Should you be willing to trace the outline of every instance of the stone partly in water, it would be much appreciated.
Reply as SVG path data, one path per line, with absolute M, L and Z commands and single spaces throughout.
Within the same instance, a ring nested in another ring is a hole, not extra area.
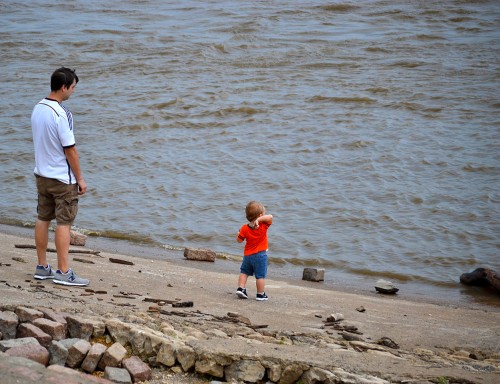
M 463 273 L 460 277 L 460 281 L 462 284 L 478 286 L 484 287 L 496 293 L 500 293 L 500 275 L 493 270 L 485 268 L 478 268 L 473 271 L 469 273 Z
M 302 280 L 317 282 L 324 281 L 324 275 L 325 271 L 324 269 L 312 268 L 305 268 L 304 267 Z
M 215 262 L 216 256 L 216 255 L 215 251 L 208 249 L 203 249 L 185 248 L 184 252 L 184 256 L 187 260 L 204 261 L 211 262 Z
M 85 246 L 87 236 L 76 231 L 72 230 L 70 232 L 70 245 L 81 246 Z
M 381 279 L 376 282 L 375 287 L 376 291 L 380 293 L 389 294 L 394 294 L 400 290 L 392 284 L 392 282 L 385 280 Z

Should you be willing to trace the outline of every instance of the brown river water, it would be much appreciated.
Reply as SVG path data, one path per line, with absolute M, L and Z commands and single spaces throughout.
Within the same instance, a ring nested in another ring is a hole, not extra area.
M 242 255 L 242 246 L 235 241 L 236 232 L 245 220 L 244 207 L 249 200 L 261 200 L 275 219 L 269 233 L 270 276 L 299 276 L 304 266 L 325 267 L 327 282 L 369 288 L 379 278 L 390 280 L 408 293 L 466 302 L 484 301 L 498 304 L 498 297 L 483 296 L 481 290 L 460 286 L 459 275 L 481 266 L 500 271 L 499 39 L 500 7 L 497 1 L 243 1 L 192 1 L 126 0 L 118 2 L 87 1 L 0 1 L 0 107 L 0 223 L 16 226 L 33 226 L 36 210 L 30 118 L 33 105 L 48 94 L 50 73 L 61 65 L 75 68 L 80 79 L 74 95 L 65 104 L 72 110 L 78 147 L 89 192 L 82 200 L 75 226 L 86 233 L 155 249 L 201 247 L 232 255 Z

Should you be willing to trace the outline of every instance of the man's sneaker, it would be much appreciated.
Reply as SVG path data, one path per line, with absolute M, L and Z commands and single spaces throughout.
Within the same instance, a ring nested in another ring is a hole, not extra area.
M 36 268 L 34 276 L 35 279 L 43 280 L 48 279 L 53 279 L 54 277 L 54 272 L 51 268 L 50 264 L 49 263 L 46 269 L 43 265 L 37 265 Z
M 267 301 L 268 299 L 268 297 L 264 291 L 262 294 L 257 293 L 256 298 L 257 301 Z
M 85 286 L 89 284 L 89 280 L 88 279 L 80 278 L 80 277 L 76 275 L 72 269 L 69 269 L 67 273 L 63 273 L 59 270 L 56 271 L 53 281 L 54 283 L 63 285 L 72 286 Z
M 248 299 L 248 294 L 247 296 L 246 288 L 243 288 L 239 287 L 236 292 L 237 296 L 242 299 Z

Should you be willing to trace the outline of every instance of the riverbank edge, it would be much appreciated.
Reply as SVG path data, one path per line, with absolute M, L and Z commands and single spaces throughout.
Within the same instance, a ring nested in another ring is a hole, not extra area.
M 125 289 L 133 289 L 142 296 L 180 300 L 192 300 L 195 306 L 187 312 L 198 312 L 218 316 L 234 311 L 250 319 L 255 324 L 264 325 L 271 331 L 324 335 L 326 331 L 324 323 L 328 315 L 334 312 L 342 312 L 346 321 L 358 328 L 365 339 L 372 342 L 387 337 L 399 343 L 402 349 L 413 355 L 416 349 L 435 350 L 453 357 L 459 351 L 497 363 L 498 357 L 495 352 L 499 335 L 499 312 L 494 308 L 464 308 L 408 301 L 394 296 L 385 296 L 376 294 L 362 295 L 322 289 L 318 284 L 302 282 L 295 284 L 269 279 L 268 286 L 271 298 L 269 302 L 261 303 L 251 300 L 238 300 L 234 292 L 234 274 L 220 273 L 215 265 L 204 264 L 202 269 L 193 268 L 200 263 L 185 262 L 177 264 L 162 260 L 152 260 L 117 254 L 103 253 L 98 256 L 78 255 L 78 259 L 83 259 L 93 263 L 77 262 L 73 256 L 73 265 L 81 275 L 91 277 L 90 290 L 106 292 L 104 297 L 88 293 L 80 288 L 59 290 L 52 282 L 44 283 L 42 291 L 33 289 L 32 273 L 36 259 L 34 250 L 15 248 L 18 243 L 34 243 L 31 238 L 0 233 L 1 268 L 0 272 L 2 304 L 40 305 L 40 300 L 48 300 L 51 307 L 65 311 L 69 307 L 83 314 L 91 310 L 92 314 L 119 312 L 147 313 L 150 304 L 146 303 L 116 298 Z M 470 382 L 488 383 L 492 374 L 477 372 L 478 379 Z M 129 261 L 133 265 L 110 264 L 110 258 L 117 258 Z M 372 356 L 362 356 L 368 366 Z M 50 262 L 55 264 L 55 255 L 49 255 Z M 464 368 L 459 364 L 455 367 L 460 371 Z M 113 276 L 113 281 L 107 281 L 108 276 Z M 361 307 L 366 308 L 362 313 L 357 309 Z

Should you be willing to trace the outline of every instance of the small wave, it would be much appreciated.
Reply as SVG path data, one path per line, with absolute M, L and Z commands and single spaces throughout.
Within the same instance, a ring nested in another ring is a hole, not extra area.
M 355 5 L 351 4 L 343 3 L 345 4 L 333 4 L 321 6 L 319 8 L 325 11 L 332 12 L 342 13 L 351 12 L 357 10 L 359 7 Z
M 430 277 L 420 275 L 404 274 L 399 273 L 390 271 L 378 271 L 369 269 L 361 268 L 347 268 L 347 271 L 354 274 L 364 276 L 389 279 L 390 280 L 396 280 L 400 282 L 406 282 L 404 283 L 413 282 L 423 283 L 426 285 L 437 286 L 442 287 L 453 288 L 457 286 L 458 282 L 451 279 L 447 279 L 445 278 L 438 280 L 433 279 Z
M 137 234 L 127 233 L 115 231 L 107 230 L 109 231 L 96 231 L 90 230 L 80 229 L 81 232 L 89 236 L 98 237 L 102 237 L 111 239 L 122 240 L 126 240 L 132 242 L 132 243 L 157 245 L 158 243 L 148 236 Z
M 226 53 L 225 54 L 229 53 L 224 44 L 214 44 L 212 47 L 216 50 L 222 53 Z
M 411 202 L 416 205 L 420 205 L 422 204 L 424 200 L 422 198 L 418 197 L 411 197 L 410 199 L 410 203 Z
M 424 107 L 422 105 L 415 103 L 403 101 L 394 105 L 397 107 L 402 108 L 412 111 L 419 111 L 424 109 Z
M 487 166 L 475 166 L 468 164 L 462 168 L 462 169 L 467 172 L 487 172 L 485 173 L 494 172 L 498 172 L 498 171 L 497 167 Z
M 440 36 L 432 35 L 422 34 L 416 36 L 416 39 L 422 41 L 429 41 L 440 40 L 444 40 L 444 38 Z
M 397 62 L 390 64 L 390 66 L 395 67 L 412 68 L 416 68 L 427 64 L 420 62 L 400 61 L 398 62 Z
M 368 52 L 377 53 L 375 52 L 385 53 L 389 53 L 390 51 L 388 49 L 380 47 L 367 47 L 365 50 Z
M 458 23 L 474 21 L 474 19 L 470 17 L 462 16 L 464 17 L 458 17 L 450 18 L 449 21 L 451 22 Z
M 122 35 L 126 34 L 127 33 L 123 30 L 103 29 L 86 29 L 82 30 L 82 33 L 87 34 L 94 34 L 99 35 L 103 34 Z
M 358 149 L 368 147 L 370 144 L 367 142 L 362 140 L 358 140 L 347 144 L 342 145 L 346 148 L 351 149 Z
M 219 110 L 214 113 L 217 115 L 224 116 L 232 114 L 242 114 L 251 115 L 261 113 L 265 113 L 266 111 L 258 109 L 253 107 L 247 106 L 242 106 L 240 107 L 230 107 Z
M 352 273 L 359 275 L 375 277 L 383 277 L 388 279 L 392 279 L 404 282 L 412 281 L 417 279 L 417 276 L 408 275 L 395 272 L 387 271 L 380 271 L 364 268 L 346 268 L 346 270 Z
M 382 93 L 386 94 L 389 93 L 389 89 L 385 88 L 378 87 L 374 87 L 372 88 L 368 88 L 367 91 L 373 93 Z
M 315 63 L 311 63 L 299 65 L 298 68 L 309 69 L 326 69 L 331 68 L 340 69 L 344 68 L 349 69 L 353 69 L 358 68 L 361 66 L 352 62 L 333 63 L 329 62 L 317 62 Z
M 336 265 L 335 263 L 330 261 L 319 258 L 311 259 L 307 259 L 294 257 L 290 258 L 283 259 L 281 258 L 269 257 L 269 263 L 287 263 L 291 264 L 295 266 L 318 267 L 335 267 Z
M 166 102 L 158 103 L 152 105 L 151 108 L 160 110 L 171 106 L 174 105 L 178 102 L 178 99 L 176 98 L 174 99 Z
M 374 99 L 366 97 L 333 97 L 321 96 L 319 95 L 306 99 L 306 101 L 311 102 L 321 102 L 325 101 L 337 103 L 358 103 L 369 104 L 377 102 Z

